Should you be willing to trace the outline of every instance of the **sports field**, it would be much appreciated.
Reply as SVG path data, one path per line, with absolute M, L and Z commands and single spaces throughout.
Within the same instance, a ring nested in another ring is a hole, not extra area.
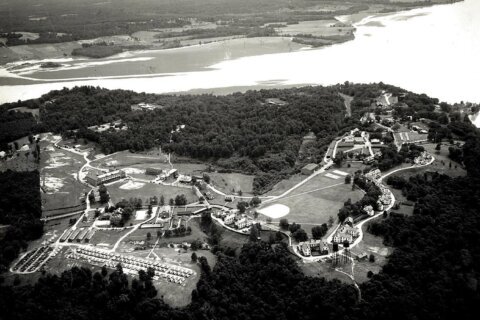
M 304 229 L 310 234 L 311 228 L 317 225 L 328 222 L 330 215 L 336 220 L 338 211 L 349 198 L 354 203 L 363 197 L 363 192 L 359 190 L 352 191 L 352 184 L 345 184 L 344 179 L 345 173 L 352 173 L 359 168 L 348 168 L 333 169 L 317 176 L 279 200 L 269 202 L 268 205 L 273 204 L 281 204 L 289 207 L 290 211 L 284 218 L 288 219 L 291 224 L 293 222 L 301 224 Z M 273 219 L 277 223 L 280 219 Z M 266 204 L 261 207 L 266 207 Z

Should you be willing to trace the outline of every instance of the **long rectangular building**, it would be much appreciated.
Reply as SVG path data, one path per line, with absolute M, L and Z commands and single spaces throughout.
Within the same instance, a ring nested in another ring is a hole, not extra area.
M 93 186 L 97 186 L 106 183 L 114 181 L 125 178 L 127 176 L 126 175 L 125 171 L 121 170 L 116 170 L 101 174 L 97 174 L 93 172 L 90 172 L 86 177 L 86 181 Z

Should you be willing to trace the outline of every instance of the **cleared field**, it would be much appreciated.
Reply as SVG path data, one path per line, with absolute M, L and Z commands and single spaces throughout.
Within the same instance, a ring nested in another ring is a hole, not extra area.
M 90 241 L 90 243 L 104 249 L 111 249 L 120 238 L 128 232 L 129 232 L 129 228 L 125 230 L 97 230 L 94 235 Z
M 338 211 L 349 198 L 353 202 L 358 201 L 364 194 L 359 190 L 352 191 L 351 185 L 345 185 L 343 176 L 338 176 L 338 179 L 333 179 L 321 174 L 295 190 L 290 194 L 283 198 L 268 204 L 276 203 L 285 205 L 290 208 L 290 213 L 285 217 L 291 222 L 295 222 L 301 224 L 306 231 L 310 232 L 312 227 L 327 222 L 330 216 L 336 219 Z M 337 170 L 346 172 L 355 171 L 357 168 L 342 168 Z M 331 171 L 326 174 L 333 175 Z M 274 218 L 274 223 L 278 220 Z
M 254 176 L 236 173 L 209 173 L 210 179 L 211 177 L 211 182 L 215 188 L 227 194 L 235 193 L 241 190 L 244 196 L 252 195 L 253 186 L 253 182 Z
M 163 169 L 171 169 L 171 166 L 168 161 L 168 155 L 155 150 L 144 153 L 132 153 L 128 151 L 123 151 L 112 154 L 100 159 L 92 161 L 92 165 L 103 168 L 131 168 L 143 171 L 149 167 L 155 167 Z M 176 158 L 172 155 L 171 160 L 173 167 L 183 174 L 198 174 L 206 170 L 207 166 L 205 164 L 201 164 L 185 162 L 176 162 Z M 140 174 L 140 172 L 138 171 L 133 174 Z
M 283 193 L 297 184 L 307 177 L 307 176 L 299 174 L 296 174 L 287 179 L 281 181 L 274 186 L 271 191 L 268 192 L 264 195 L 271 196 L 275 196 L 279 195 Z
M 41 175 L 42 199 L 43 211 L 54 209 L 78 205 L 81 203 L 79 197 L 89 190 L 88 188 L 77 180 L 77 175 L 78 171 L 85 162 L 84 158 L 80 155 L 64 150 L 58 149 L 53 147 L 53 143 L 57 138 L 49 134 L 42 135 L 40 145 L 41 149 L 40 170 Z M 49 214 L 47 211 L 45 214 Z
M 461 165 L 451 160 L 448 156 L 449 152 L 448 150 L 449 144 L 445 144 L 441 146 L 441 150 L 439 152 L 435 150 L 437 144 L 422 144 L 426 151 L 433 155 L 435 157 L 435 161 L 431 165 L 424 167 L 416 169 L 402 171 L 397 174 L 403 177 L 407 178 L 414 175 L 421 174 L 428 171 L 432 172 L 436 172 L 448 175 L 452 177 L 465 176 L 467 171 L 461 167 Z M 450 169 L 450 163 L 452 164 Z
M 300 268 L 306 276 L 317 277 L 323 277 L 327 280 L 332 280 L 336 279 L 342 281 L 343 283 L 350 284 L 352 283 L 351 279 L 345 275 L 339 272 L 335 271 L 330 263 L 318 262 L 312 263 L 299 263 Z
M 366 232 L 367 226 L 363 226 L 364 233 L 364 237 L 362 241 L 355 247 L 351 250 L 352 254 L 359 254 L 363 252 L 367 253 L 369 257 L 371 253 L 375 257 L 375 261 L 370 263 L 368 259 L 360 262 L 356 261 L 354 271 L 355 275 L 355 279 L 359 284 L 368 280 L 367 274 L 369 270 L 375 273 L 380 272 L 382 267 L 386 264 L 388 260 L 388 256 L 393 252 L 393 248 L 383 245 L 383 238 L 374 236 L 368 232 Z
M 108 186 L 107 186 L 112 202 L 117 203 L 123 199 L 138 198 L 142 199 L 143 203 L 147 203 L 147 201 L 150 197 L 157 196 L 159 199 L 162 194 L 167 204 L 170 199 L 174 199 L 178 195 L 184 194 L 187 199 L 187 203 L 195 202 L 198 200 L 192 189 L 182 188 L 150 183 L 133 183 L 130 181 L 126 182 L 122 181 Z

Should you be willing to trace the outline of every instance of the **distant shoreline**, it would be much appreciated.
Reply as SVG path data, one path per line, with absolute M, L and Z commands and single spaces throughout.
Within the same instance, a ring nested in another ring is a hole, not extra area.
M 164 43 L 160 44 L 150 36 L 139 42 L 134 42 L 138 34 L 158 33 L 160 31 L 146 30 L 127 35 L 106 36 L 95 39 L 66 42 L 16 45 L 11 47 L 0 46 L 0 67 L 13 62 L 36 60 L 47 62 L 51 59 L 56 59 L 73 57 L 94 59 L 114 56 L 123 53 L 156 50 L 167 50 L 207 44 L 214 42 L 222 42 L 240 38 L 247 38 L 247 35 L 235 35 L 213 38 L 195 38 L 175 44 L 171 43 Z M 278 34 L 270 36 L 272 38 L 290 36 L 293 42 L 309 46 L 313 48 L 338 44 L 354 40 L 354 25 L 368 17 L 392 14 L 403 11 L 439 5 L 444 3 L 426 3 L 422 6 L 398 7 L 393 10 L 387 10 L 388 6 L 382 5 L 373 5 L 367 10 L 351 14 L 335 16 L 335 20 L 340 23 L 344 23 L 351 26 L 353 33 L 339 31 L 336 35 L 327 34 L 313 35 L 306 31 L 301 34 L 289 34 L 280 28 L 276 29 Z M 98 46 L 94 46 L 93 49 L 81 48 L 84 43 L 105 42 L 111 42 L 116 44 L 97 51 Z M 316 22 L 320 25 L 333 19 L 325 20 L 311 20 L 299 21 L 299 24 L 310 22 Z

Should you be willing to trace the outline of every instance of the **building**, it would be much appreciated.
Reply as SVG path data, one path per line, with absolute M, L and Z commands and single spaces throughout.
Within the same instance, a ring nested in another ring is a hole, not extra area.
M 192 181 L 192 177 L 187 175 L 180 175 L 179 178 L 179 182 L 184 183 L 191 183 Z
M 369 141 L 373 144 L 380 144 L 381 140 L 380 142 L 380 139 L 372 139 Z
M 306 243 L 304 243 L 300 246 L 302 254 L 302 255 L 306 256 L 310 256 L 311 254 L 310 246 Z
M 305 175 L 310 175 L 314 173 L 318 168 L 318 165 L 314 163 L 311 163 L 306 165 L 301 169 L 301 173 Z
M 230 213 L 225 216 L 223 220 L 224 220 L 224 223 L 228 225 L 234 223 L 234 221 L 236 217 L 237 216 L 233 213 Z
M 333 237 L 332 241 L 334 242 L 332 243 L 344 243 L 346 240 L 348 243 L 352 243 L 353 241 L 353 237 L 347 233 L 337 232 Z
M 351 225 L 349 226 L 353 227 L 354 221 L 352 217 L 350 216 L 348 217 L 347 217 L 344 223 L 346 225 Z
M 145 174 L 148 175 L 156 175 L 154 176 L 162 174 L 163 170 L 164 169 L 152 167 L 148 167 L 147 169 L 146 167 Z
M 87 243 L 89 243 L 95 233 L 95 231 L 97 230 L 93 229 L 89 231 L 86 236 L 84 240 Z
M 251 226 L 253 224 L 252 220 L 250 220 L 246 218 L 241 218 L 235 222 L 235 227 L 238 229 L 242 229 Z
M 370 205 L 366 206 L 363 209 L 365 212 L 366 213 L 370 216 L 373 216 L 374 215 L 374 211 L 372 206 Z
M 227 202 L 233 202 L 235 199 L 236 198 L 232 195 L 226 195 L 224 200 Z
M 349 225 L 345 225 L 341 227 L 339 231 L 341 233 L 347 234 L 352 236 L 352 238 L 356 238 L 358 237 L 360 233 L 358 229 L 350 226 Z
M 82 230 L 80 229 L 76 229 L 76 230 L 72 232 L 68 238 L 68 242 L 73 242 L 73 241 L 78 235 Z
M 368 256 L 366 252 L 363 252 L 361 253 L 356 257 L 358 261 L 366 261 L 368 258 Z
M 86 228 L 82 230 L 78 235 L 76 239 L 77 242 L 80 242 L 84 239 L 88 232 L 89 231 L 88 228 Z
M 122 170 L 116 170 L 101 174 L 100 174 L 93 172 L 89 172 L 86 177 L 86 181 L 93 186 L 97 186 L 102 184 L 111 182 L 125 178 L 126 176 L 125 172 Z
M 60 238 L 60 242 L 64 242 L 69 238 L 73 231 L 72 230 L 68 230 L 68 231 L 64 233 L 62 237 Z

